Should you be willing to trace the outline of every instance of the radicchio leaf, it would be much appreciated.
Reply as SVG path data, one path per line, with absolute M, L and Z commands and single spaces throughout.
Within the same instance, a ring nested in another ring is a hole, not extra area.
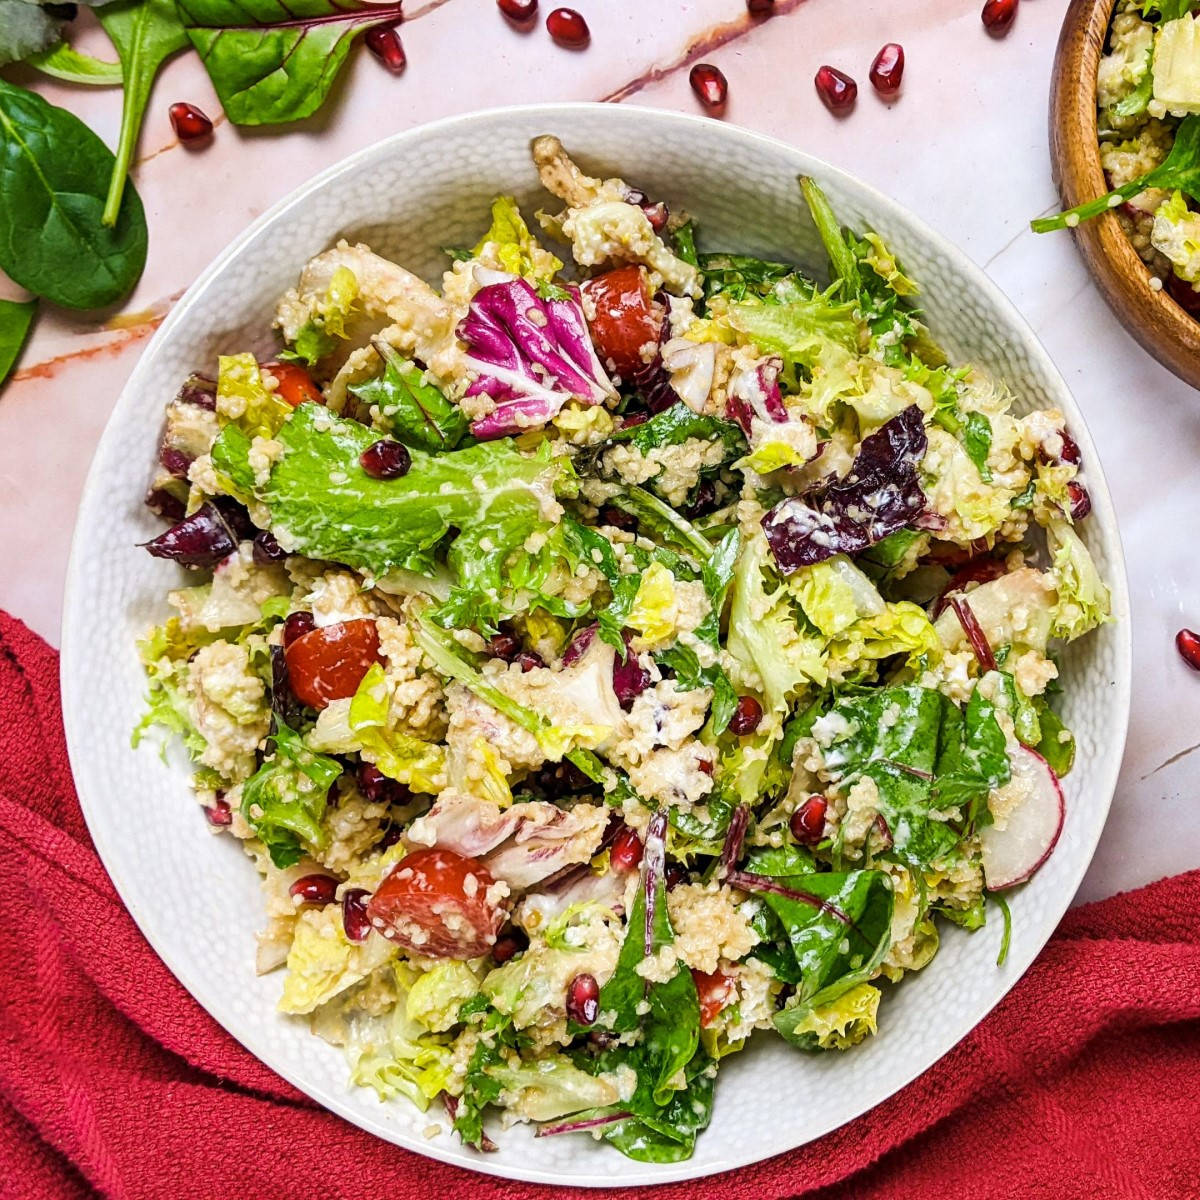
M 927 503 L 916 472 L 927 445 L 921 410 L 914 404 L 884 424 L 879 430 L 863 439 L 849 474 L 827 486 L 817 508 L 798 498 L 785 499 L 763 517 L 762 526 L 780 572 L 788 574 L 841 553 L 854 555 L 918 518 Z
M 469 346 L 468 363 L 479 373 L 468 389 L 467 395 L 487 394 L 497 401 L 497 409 L 472 425 L 472 433 L 479 438 L 503 436 L 546 423 L 572 398 L 590 405 L 617 396 L 593 348 L 577 289 L 572 287 L 565 298 L 542 299 L 526 279 L 514 278 L 483 286 L 472 298 L 468 315 L 461 322 L 456 333 Z
M 783 401 L 778 379 L 783 363 L 778 357 L 770 357 L 735 373 L 729 382 L 727 402 L 727 416 L 740 425 L 747 437 L 752 434 L 752 419 L 756 416 L 765 421 L 781 424 L 788 421 L 789 415 Z

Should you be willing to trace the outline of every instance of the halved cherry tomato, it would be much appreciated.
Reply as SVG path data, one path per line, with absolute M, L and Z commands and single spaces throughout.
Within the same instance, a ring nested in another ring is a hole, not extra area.
M 507 916 L 504 906 L 490 902 L 486 896 L 495 881 L 480 860 L 435 847 L 412 851 L 393 868 L 368 902 L 367 911 L 371 926 L 396 943 L 424 956 L 464 960 L 484 955 L 492 947 Z
M 364 675 L 379 658 L 379 639 L 374 619 L 365 618 L 318 627 L 289 643 L 284 651 L 290 684 L 296 696 L 304 703 L 321 710 L 334 700 L 353 696 Z
M 700 1008 L 700 1023 L 702 1027 L 708 1027 L 712 1025 L 721 1011 L 735 998 L 736 993 L 731 978 L 723 972 L 705 973 L 692 969 L 692 975 L 696 986 Z
M 645 270 L 641 266 L 632 265 L 615 269 L 586 281 L 581 287 L 591 303 L 585 307 L 594 312 L 589 321 L 589 327 L 599 358 L 607 366 L 610 360 L 617 373 L 625 378 L 647 364 L 642 352 L 646 344 L 657 345 L 665 314 L 652 300 Z
M 276 394 L 292 407 L 297 407 L 304 402 L 323 403 L 322 393 L 306 369 L 294 363 L 271 362 L 262 365 L 275 378 L 277 385 Z

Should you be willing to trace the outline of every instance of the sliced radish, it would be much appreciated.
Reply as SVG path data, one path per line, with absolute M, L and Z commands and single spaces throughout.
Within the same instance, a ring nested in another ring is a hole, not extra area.
M 1065 799 L 1057 776 L 1043 757 L 1033 750 L 1020 745 L 1010 756 L 1012 779 L 1001 792 L 1010 801 L 997 816 L 996 822 L 980 831 L 982 862 L 986 886 L 993 891 L 1009 888 L 1027 880 L 1050 855 L 1059 837 L 1065 817 Z

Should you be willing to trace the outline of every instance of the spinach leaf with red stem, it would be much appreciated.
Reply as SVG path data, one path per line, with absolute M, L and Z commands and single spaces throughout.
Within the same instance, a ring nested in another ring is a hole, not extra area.
M 1194 199 L 1200 200 L 1200 116 L 1188 115 L 1178 126 L 1170 153 L 1161 164 L 1135 179 L 1095 199 L 1049 217 L 1036 219 L 1031 222 L 1031 228 L 1039 233 L 1075 226 L 1082 221 L 1098 216 L 1152 188 L 1171 190 L 1178 189 Z
M 229 119 L 237 124 L 250 125 L 291 122 L 313 114 L 324 103 L 345 61 L 355 36 L 370 27 L 396 23 L 402 18 L 401 3 L 364 4 L 356 0 L 297 0 L 286 7 L 274 0 L 177 0 L 177 7 L 191 42 L 201 57 Z
M 171 0 L 118 0 L 98 10 L 98 18 L 117 51 L 121 66 L 124 88 L 122 118 L 114 167 L 110 179 L 103 219 L 105 225 L 112 226 L 117 221 L 126 180 L 133 156 L 153 81 L 164 61 L 187 46 L 188 41 Z

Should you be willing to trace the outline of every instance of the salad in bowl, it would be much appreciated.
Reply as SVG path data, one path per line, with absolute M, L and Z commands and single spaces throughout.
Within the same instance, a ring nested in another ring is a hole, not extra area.
M 139 643 L 150 686 L 138 740 L 153 726 L 180 737 L 194 764 L 193 790 L 213 831 L 238 839 L 263 881 L 258 970 L 282 972 L 279 1010 L 344 1050 L 352 1084 L 447 1115 L 464 1143 L 490 1150 L 499 1123 L 532 1122 L 546 1138 L 583 1130 L 642 1162 L 682 1161 L 710 1120 L 719 1065 L 760 1031 L 808 1054 L 853 1050 L 887 1020 L 887 995 L 909 971 L 933 970 L 943 921 L 971 930 L 1009 913 L 1003 892 L 1027 879 L 1054 849 L 1075 743 L 1056 712 L 1057 649 L 1108 619 L 1109 592 L 1076 529 L 1091 508 L 1078 447 L 1056 409 L 1012 415 L 1009 383 L 947 359 L 919 318 L 917 286 L 875 232 L 846 230 L 811 179 L 800 184 L 830 261 L 827 285 L 793 265 L 711 248 L 685 212 L 620 180 L 588 177 L 553 136 L 532 143 L 547 210 L 527 215 L 501 195 L 474 246 L 452 249 L 438 289 L 364 245 L 339 242 L 307 263 L 272 315 L 282 346 L 270 362 L 237 347 L 196 368 L 170 402 L 148 501 L 169 525 L 146 549 L 195 572 L 195 583 L 166 593 L 171 615 Z

